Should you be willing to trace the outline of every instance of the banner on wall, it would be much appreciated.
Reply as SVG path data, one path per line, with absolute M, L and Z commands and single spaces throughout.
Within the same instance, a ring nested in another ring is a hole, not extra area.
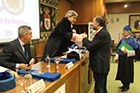
M 41 31 L 40 37 L 40 41 L 46 41 L 48 38 L 51 32 L 58 22 L 59 20 L 59 8 L 58 10 L 59 6 L 59 0 L 40 0 L 40 5 L 39 3 L 40 9 L 39 8 L 40 12 L 40 33 Z
M 92 26 L 93 22 L 89 22 L 88 25 L 88 39 L 91 41 L 94 37 L 97 32 L 96 30 L 93 30 L 93 24 Z

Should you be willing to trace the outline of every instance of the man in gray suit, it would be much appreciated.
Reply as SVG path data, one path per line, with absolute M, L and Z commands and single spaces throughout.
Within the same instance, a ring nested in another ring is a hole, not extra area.
M 32 58 L 30 51 L 30 43 L 29 43 L 31 40 L 32 35 L 32 31 L 30 27 L 26 26 L 20 26 L 18 29 L 18 36 L 20 36 L 16 39 L 10 42 L 9 42 L 6 44 L 5 45 L 3 49 L 3 51 L 0 57 L 0 65 L 4 67 L 8 68 L 15 71 L 18 70 L 23 69 L 28 67 L 28 65 L 30 65 L 34 64 L 35 61 L 34 58 Z
M 89 41 L 86 37 L 88 36 L 85 34 L 81 34 L 83 38 L 83 42 L 82 40 L 84 46 L 86 47 L 90 54 L 89 53 L 90 66 L 93 72 L 93 74 L 95 82 L 95 93 L 107 93 L 106 85 L 107 81 L 107 76 L 110 69 L 110 61 L 109 63 L 110 57 L 110 53 L 111 39 L 110 35 L 105 26 L 105 18 L 103 16 L 99 15 L 97 15 L 93 20 L 93 29 L 96 30 L 97 30 L 97 32 L 95 36 L 92 41 Z

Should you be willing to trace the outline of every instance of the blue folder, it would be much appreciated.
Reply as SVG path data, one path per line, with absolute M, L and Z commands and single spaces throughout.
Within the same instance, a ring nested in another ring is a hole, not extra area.
M 62 60 L 58 63 L 68 63 L 72 61 L 73 63 L 73 65 L 76 61 L 76 59 L 74 58 L 72 59 L 60 59 Z M 54 62 L 54 58 L 50 58 L 50 61 L 53 62 Z M 44 61 L 47 62 L 46 58 L 44 58 Z
M 38 79 L 42 79 L 46 81 L 52 82 L 60 78 L 61 74 L 62 73 L 55 73 L 47 72 L 36 70 L 34 70 L 30 69 L 30 74 L 31 74 L 33 78 Z M 18 72 L 19 76 L 21 74 L 26 74 L 26 69 L 22 69 L 24 70 L 19 70 Z

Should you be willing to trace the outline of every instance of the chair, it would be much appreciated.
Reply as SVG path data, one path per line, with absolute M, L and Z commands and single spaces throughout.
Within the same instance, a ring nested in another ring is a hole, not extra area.
M 116 50 L 115 52 L 114 47 L 115 49 L 114 44 L 114 40 L 111 40 L 111 54 L 110 55 L 113 62 L 114 60 L 114 58 L 116 54 Z
M 32 43 L 32 45 L 30 45 L 30 49 L 32 57 L 36 60 L 34 61 L 37 62 L 36 57 L 35 47 Z
M 46 42 L 42 42 L 34 44 L 35 45 L 36 55 L 37 62 L 40 62 L 41 61 L 44 50 L 44 49 Z

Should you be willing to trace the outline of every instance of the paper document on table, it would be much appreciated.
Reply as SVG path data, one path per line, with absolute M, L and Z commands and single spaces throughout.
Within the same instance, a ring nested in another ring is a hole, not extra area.
M 11 70 L 10 69 L 0 66 L 0 72 L 3 72 L 7 70 Z
M 31 69 L 40 70 L 41 70 L 41 62 L 39 62 L 37 63 L 32 65 L 31 68 Z
M 82 36 L 78 34 L 73 33 L 73 35 L 71 41 L 75 42 L 75 44 L 82 47 L 83 43 L 82 42 Z

